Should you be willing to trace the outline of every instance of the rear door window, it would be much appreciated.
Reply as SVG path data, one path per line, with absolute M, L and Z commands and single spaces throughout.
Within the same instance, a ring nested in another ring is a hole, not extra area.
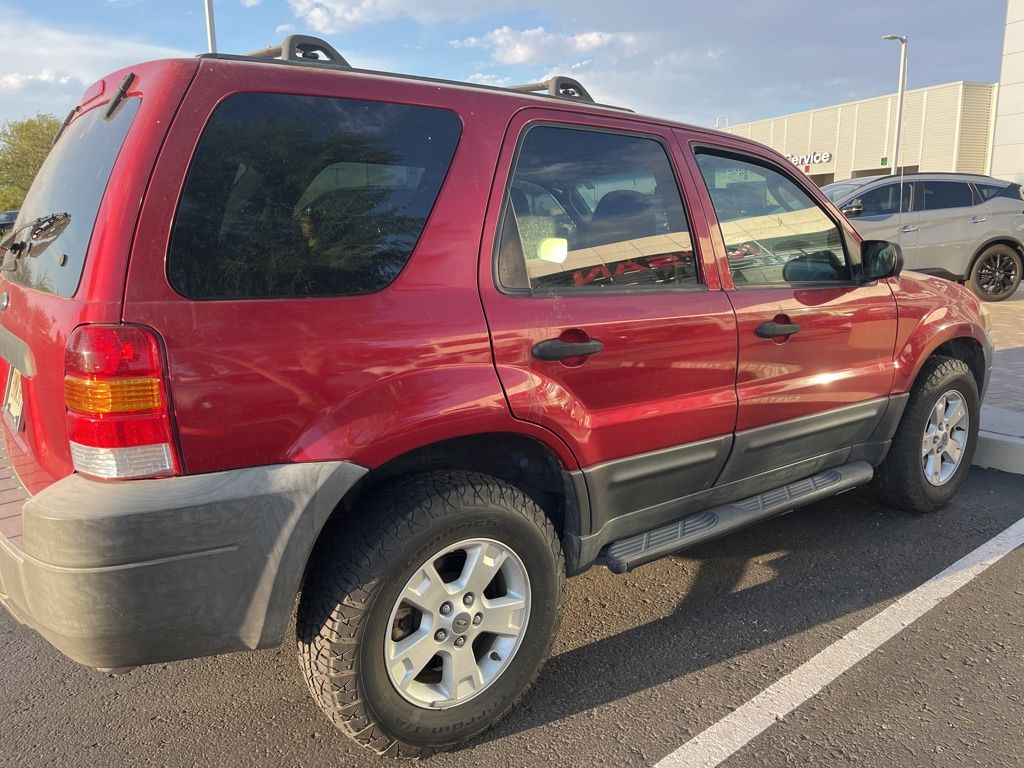
M 915 203 L 915 210 L 922 211 L 930 211 L 972 206 L 974 202 L 972 192 L 969 185 L 964 182 L 930 181 L 917 182 L 920 193 L 920 200 Z
M 64 297 L 73 297 L 80 281 L 98 210 L 114 164 L 141 102 L 137 97 L 124 101 L 108 120 L 104 118 L 105 108 L 91 109 L 69 125 L 44 162 L 31 187 L 21 208 L 16 225 L 8 234 L 16 241 L 29 241 L 32 248 L 14 262 L 15 266 L 6 275 L 12 281 L 40 291 Z M 10 268 L 12 256 L 8 255 L 4 268 Z
M 678 184 L 664 146 L 653 138 L 594 130 L 540 125 L 529 129 L 521 144 L 505 210 L 498 253 L 499 283 L 506 289 L 530 290 L 534 293 L 578 293 L 583 291 L 650 290 L 699 287 L 700 283 L 689 228 Z
M 167 273 L 176 291 L 197 300 L 360 295 L 380 290 L 393 282 L 408 260 L 430 214 L 454 154 L 462 126 L 454 112 L 435 108 L 335 98 L 253 93 L 232 96 L 218 107 L 203 133 L 190 168 L 172 233 Z

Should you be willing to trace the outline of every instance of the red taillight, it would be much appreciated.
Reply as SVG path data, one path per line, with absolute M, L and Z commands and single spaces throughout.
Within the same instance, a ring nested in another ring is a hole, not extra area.
M 89 325 L 77 328 L 68 340 L 65 358 L 65 394 L 73 465 L 78 472 L 103 478 L 134 478 L 173 475 L 180 471 L 169 409 L 161 345 L 154 332 L 137 326 L 115 325 Z

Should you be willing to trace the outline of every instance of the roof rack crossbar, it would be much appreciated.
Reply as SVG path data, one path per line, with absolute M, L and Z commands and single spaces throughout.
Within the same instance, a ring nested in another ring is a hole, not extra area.
M 577 80 L 562 76 L 556 76 L 542 82 L 508 86 L 509 90 L 525 93 L 532 93 L 543 92 L 551 96 L 574 99 L 591 103 L 595 103 L 593 98 Z
M 325 41 L 315 37 L 303 35 L 289 35 L 279 44 L 248 53 L 247 56 L 255 58 L 280 59 L 287 61 L 306 62 L 319 62 L 336 66 L 340 68 L 349 69 L 353 68 L 348 62 L 338 51 Z

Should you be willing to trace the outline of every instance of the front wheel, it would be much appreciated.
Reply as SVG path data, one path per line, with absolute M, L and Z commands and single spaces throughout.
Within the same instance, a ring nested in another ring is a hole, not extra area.
M 972 461 L 977 442 L 980 418 L 980 400 L 977 384 L 969 368 L 959 359 L 937 356 L 927 361 L 917 379 L 886 459 L 876 470 L 873 486 L 881 501 L 890 507 L 918 513 L 930 512 L 949 502 L 965 479 Z
M 1022 263 L 1021 254 L 1013 247 L 997 244 L 988 248 L 978 257 L 971 270 L 967 283 L 972 292 L 984 301 L 1003 301 L 1015 293 L 1021 281 L 1022 275 Z
M 479 733 L 505 715 L 530 687 L 547 655 L 560 618 L 565 568 L 557 533 L 541 509 L 526 494 L 495 478 L 464 472 L 434 472 L 403 478 L 371 495 L 356 514 L 336 523 L 319 546 L 300 601 L 297 625 L 299 655 L 306 681 L 317 703 L 342 731 L 364 746 L 382 755 L 421 757 L 452 746 Z

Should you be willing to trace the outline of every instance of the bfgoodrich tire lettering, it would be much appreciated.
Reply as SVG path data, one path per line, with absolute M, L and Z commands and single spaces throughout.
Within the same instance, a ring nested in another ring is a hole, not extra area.
M 298 649 L 304 676 L 315 701 L 340 729 L 358 743 L 384 756 L 424 757 L 475 736 L 505 715 L 532 685 L 549 650 L 560 619 L 565 577 L 564 561 L 557 534 L 542 510 L 526 495 L 506 483 L 484 475 L 462 472 L 431 472 L 400 479 L 360 502 L 360 509 L 330 527 L 317 549 L 300 602 L 297 624 Z M 530 614 L 520 645 L 500 676 L 467 702 L 442 709 L 428 709 L 409 702 L 395 689 L 384 663 L 385 638 L 392 630 L 394 606 L 416 570 L 437 554 L 462 541 L 483 539 L 497 541 L 515 551 L 529 572 Z
M 889 507 L 917 513 L 931 512 L 949 502 L 965 479 L 970 467 L 977 442 L 980 417 L 980 399 L 976 382 L 968 366 L 959 359 L 935 356 L 926 361 L 914 385 L 906 408 L 886 459 L 877 469 L 872 484 L 880 500 Z M 950 393 L 961 395 L 967 411 L 967 438 L 955 471 L 938 485 L 928 481 L 923 466 L 922 441 L 928 431 L 930 418 L 937 404 Z

